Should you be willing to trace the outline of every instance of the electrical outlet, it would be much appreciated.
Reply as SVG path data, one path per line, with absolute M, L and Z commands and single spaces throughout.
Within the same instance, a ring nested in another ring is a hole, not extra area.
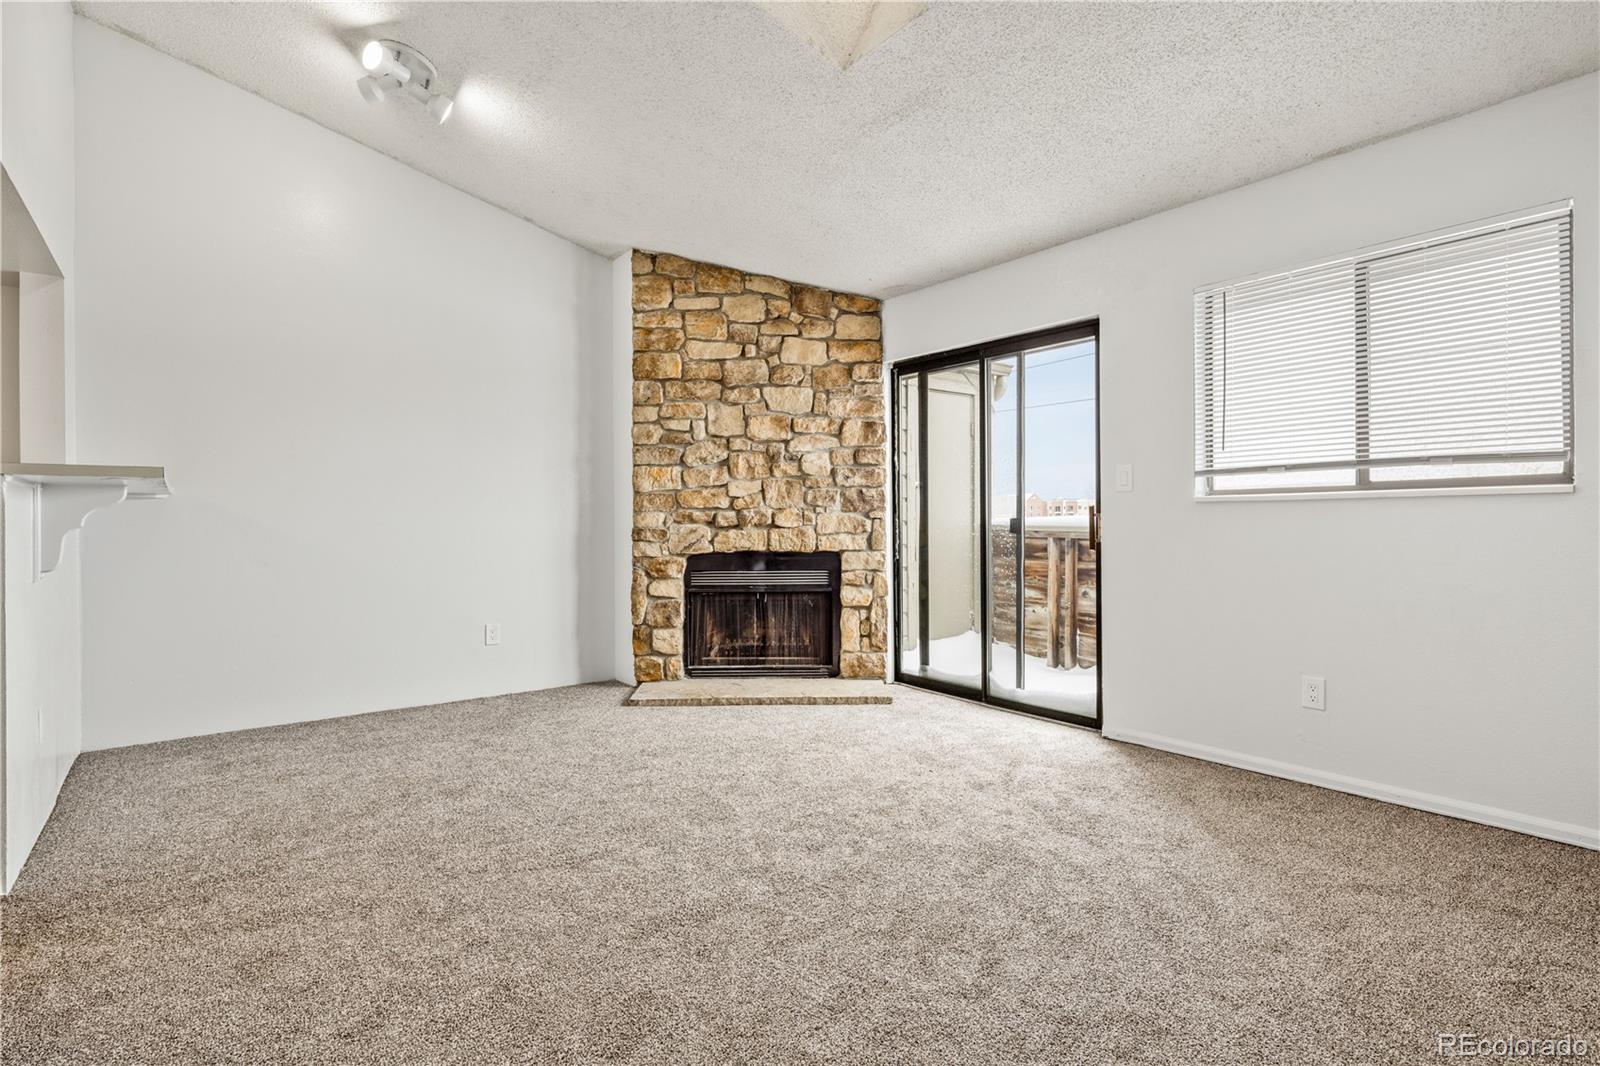
M 1117 492 L 1132 492 L 1134 485 L 1132 464 L 1118 464 L 1115 469 L 1115 487 Z
M 1301 704 L 1303 708 L 1321 711 L 1326 711 L 1326 684 L 1324 678 L 1315 676 L 1303 675 L 1301 679 Z
M 483 628 L 483 637 L 485 646 L 498 646 L 501 642 L 501 628 L 499 623 L 486 623 Z

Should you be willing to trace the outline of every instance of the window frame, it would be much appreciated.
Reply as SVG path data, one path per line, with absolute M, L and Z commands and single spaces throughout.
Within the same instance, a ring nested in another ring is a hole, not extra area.
M 1230 475 L 1214 467 L 1217 404 L 1213 361 L 1217 350 L 1210 340 L 1212 324 L 1207 319 L 1203 345 L 1196 330 L 1195 366 L 1205 403 L 1196 405 L 1195 437 L 1202 442 L 1206 474 L 1195 471 L 1195 501 L 1333 498 L 1481 494 L 1557 493 L 1575 491 L 1575 430 L 1574 341 L 1572 329 L 1572 277 L 1570 253 L 1563 275 L 1562 309 L 1565 321 L 1563 358 L 1564 408 L 1564 453 L 1560 472 L 1373 481 L 1374 468 L 1421 465 L 1414 462 L 1372 462 L 1370 454 L 1370 392 L 1364 381 L 1370 374 L 1368 279 L 1371 264 L 1388 257 L 1515 227 L 1565 216 L 1569 243 L 1573 234 L 1573 200 L 1567 199 L 1372 246 L 1287 269 L 1260 273 L 1197 287 L 1193 294 L 1195 304 L 1220 294 L 1226 307 L 1227 292 L 1238 286 L 1350 263 L 1353 272 L 1355 423 L 1354 455 L 1351 462 L 1334 461 L 1286 467 L 1281 471 L 1326 469 L 1354 471 L 1353 484 L 1236 488 L 1217 488 L 1215 479 Z M 1507 458 L 1497 462 L 1556 462 L 1558 457 L 1530 455 L 1526 458 Z M 1262 473 L 1258 468 L 1244 468 L 1239 474 Z

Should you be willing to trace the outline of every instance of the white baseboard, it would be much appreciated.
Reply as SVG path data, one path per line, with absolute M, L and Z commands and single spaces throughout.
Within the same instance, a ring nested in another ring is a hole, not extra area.
M 1600 851 L 1600 830 L 1573 823 L 1566 823 L 1314 769 L 1298 765 L 1240 753 L 1161 735 L 1107 728 L 1101 734 L 1107 738 L 1365 797 Z

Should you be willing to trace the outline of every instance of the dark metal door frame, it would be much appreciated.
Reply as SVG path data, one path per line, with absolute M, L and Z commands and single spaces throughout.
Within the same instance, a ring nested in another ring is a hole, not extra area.
M 904 582 L 895 581 L 893 669 L 895 681 L 1000 707 L 1097 729 L 1103 721 L 1103 671 L 1104 624 L 1101 546 L 1098 536 L 1101 499 L 1100 454 L 1100 367 L 1099 322 L 1093 319 L 892 363 L 889 406 L 890 484 L 899 506 L 900 418 L 901 378 L 908 374 L 918 375 L 917 433 L 919 498 L 918 503 L 918 646 L 926 651 L 928 644 L 928 372 L 976 363 L 979 373 L 977 442 L 979 471 L 981 649 L 979 685 L 976 689 L 928 678 L 905 675 L 901 666 L 900 626 L 904 618 Z M 992 447 L 990 361 L 1016 355 L 1018 403 L 1016 500 L 1018 509 L 1016 642 L 1017 688 L 1022 690 L 1025 674 L 1023 589 L 1025 517 L 1022 512 L 1025 488 L 1025 363 L 1023 352 L 1088 339 L 1094 340 L 1095 422 L 1095 519 L 1096 659 L 1096 713 L 1089 717 L 1008 699 L 990 692 L 992 657 L 992 566 L 989 470 Z M 894 574 L 900 574 L 903 556 L 902 523 L 897 517 L 893 528 Z

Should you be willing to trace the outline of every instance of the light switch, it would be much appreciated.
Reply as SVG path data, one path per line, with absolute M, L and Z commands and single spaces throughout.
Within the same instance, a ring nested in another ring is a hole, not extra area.
M 1116 491 L 1123 492 L 1133 492 L 1133 464 L 1117 464 L 1115 472 Z

